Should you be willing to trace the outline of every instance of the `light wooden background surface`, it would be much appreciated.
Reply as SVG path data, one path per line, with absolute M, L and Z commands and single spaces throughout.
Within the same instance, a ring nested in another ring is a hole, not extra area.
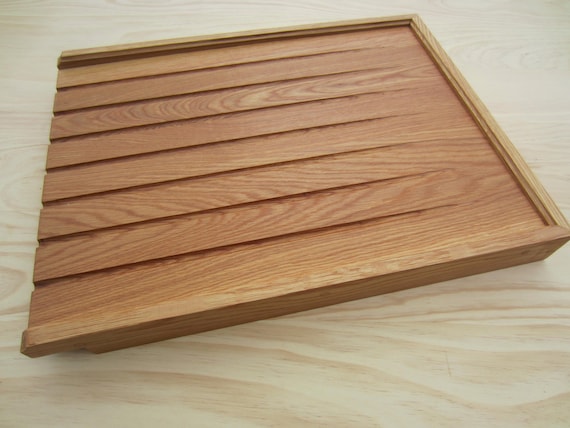
M 56 73 L 56 60 L 61 50 L 138 41 L 357 18 L 419 13 L 522 153 L 564 212 L 570 217 L 570 1 L 435 1 L 312 0 L 140 1 L 0 0 L 0 427 L 59 426 L 244 426 L 521 427 L 568 427 L 570 420 L 570 245 L 562 249 L 547 261 L 403 292 L 97 356 L 80 351 L 32 360 L 19 354 L 20 335 L 26 325 L 41 192 Z

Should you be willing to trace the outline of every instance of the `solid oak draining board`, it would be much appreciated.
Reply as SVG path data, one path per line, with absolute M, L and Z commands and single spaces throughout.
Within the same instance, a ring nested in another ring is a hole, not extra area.
M 21 349 L 29 357 L 82 348 L 97 352 L 112 350 L 543 259 L 569 239 L 568 224 L 508 140 L 417 17 L 392 18 L 189 39 L 63 53 L 60 62 L 40 222 L 29 324 Z

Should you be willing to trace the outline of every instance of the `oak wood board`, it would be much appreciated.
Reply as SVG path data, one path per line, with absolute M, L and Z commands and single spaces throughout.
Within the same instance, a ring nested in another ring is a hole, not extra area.
M 137 45 L 62 53 L 47 164 L 29 324 L 22 341 L 22 352 L 32 357 L 79 348 L 102 352 L 322 306 L 542 259 L 569 239 L 568 223 L 506 137 L 417 16 L 410 16 Z

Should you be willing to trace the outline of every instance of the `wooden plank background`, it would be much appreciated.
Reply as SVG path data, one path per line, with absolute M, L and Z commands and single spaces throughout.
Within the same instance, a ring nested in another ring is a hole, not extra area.
M 253 1 L 148 3 L 97 1 L 74 4 L 56 0 L 43 2 L 4 2 L 0 4 L 0 127 L 3 136 L 0 147 L 0 426 L 101 426 L 153 426 L 159 423 L 177 426 L 353 426 L 565 426 L 570 418 L 570 271 L 567 262 L 570 250 L 566 247 L 545 262 L 284 317 L 97 356 L 79 352 L 31 360 L 19 354 L 20 333 L 26 326 L 42 185 L 56 75 L 55 61 L 61 50 L 138 41 L 366 17 L 419 13 L 564 211 L 569 216 L 570 115 L 569 70 L 570 9 L 567 2 L 445 2 L 404 0 L 395 7 L 392 2 L 276 1 L 265 4 Z M 61 111 L 71 107 L 63 96 L 55 102 Z M 171 80 L 166 86 L 198 84 Z M 109 104 L 115 102 L 112 85 L 108 87 Z M 56 130 L 63 137 L 67 128 L 63 122 Z

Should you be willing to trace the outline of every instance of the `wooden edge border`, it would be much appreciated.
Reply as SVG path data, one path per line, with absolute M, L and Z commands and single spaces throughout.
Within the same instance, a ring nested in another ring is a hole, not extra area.
M 348 26 L 352 30 L 364 30 L 385 27 L 408 26 L 415 15 L 403 15 L 381 18 L 374 18 L 321 23 L 244 31 L 211 35 L 203 35 L 181 38 L 167 39 L 158 41 L 134 43 L 74 50 L 63 51 L 59 59 L 58 65 L 62 68 L 80 66 L 82 62 L 95 61 L 103 62 L 121 57 L 161 54 L 187 49 L 193 49 L 243 43 L 281 38 L 304 36 L 341 31 L 346 31 Z
M 506 241 L 502 248 L 467 257 L 459 255 L 455 259 L 373 277 L 364 278 L 344 283 L 312 288 L 297 292 L 269 297 L 259 300 L 252 300 L 192 313 L 182 309 L 166 314 L 164 310 L 156 312 L 154 316 L 117 325 L 108 330 L 102 330 L 102 321 L 85 324 L 50 323 L 25 330 L 22 336 L 21 353 L 34 358 L 60 352 L 82 349 L 97 353 L 106 352 L 183 336 L 289 314 L 416 287 L 541 260 L 547 257 L 567 241 L 568 237 L 565 230 L 553 227 L 546 241 L 540 232 L 528 238 L 526 243 L 509 249 Z M 82 334 L 75 333 L 82 330 Z
M 478 125 L 488 138 L 496 151 L 505 163 L 527 196 L 543 218 L 547 225 L 558 226 L 569 229 L 570 225 L 543 186 L 536 177 L 508 137 L 502 130 L 491 114 L 470 86 L 423 22 L 417 15 L 410 18 L 410 26 L 428 53 L 438 66 L 464 104 L 468 109 Z

